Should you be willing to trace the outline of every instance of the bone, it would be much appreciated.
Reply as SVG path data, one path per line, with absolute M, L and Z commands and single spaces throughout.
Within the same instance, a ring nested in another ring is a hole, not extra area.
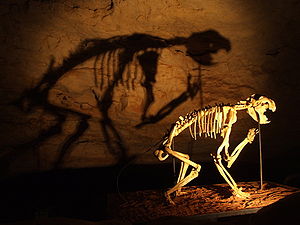
M 199 136 L 201 137 L 202 132 L 201 125 L 201 120 L 200 122 L 201 118 L 200 117 L 201 115 L 199 110 L 197 113 L 197 120 L 199 131 Z
M 223 128 L 225 124 L 226 120 L 225 122 L 227 115 L 227 109 L 226 111 L 224 107 L 223 106 L 222 114 L 222 118 L 221 123 L 222 121 L 221 127 Z
M 195 137 L 193 135 L 192 130 L 190 125 L 189 127 L 189 131 L 192 138 L 195 139 Z
M 215 131 L 217 134 L 219 129 L 218 124 L 219 111 L 219 107 L 217 105 L 216 107 L 215 122 Z
M 216 109 L 212 108 L 211 117 L 211 136 L 214 137 L 215 137 L 214 132 L 214 124 L 215 110 Z
M 208 127 L 208 120 L 209 112 L 207 111 L 205 111 L 205 131 L 207 136 L 209 136 L 208 133 L 209 132 Z
M 210 114 L 210 125 L 209 123 L 210 127 L 210 135 L 212 139 L 213 137 L 213 108 L 211 108 L 210 111 L 211 111 Z
M 211 136 L 211 120 L 212 112 L 210 108 L 209 112 L 208 121 L 208 132 L 210 138 Z
M 218 121 L 218 133 L 220 133 L 221 129 L 222 114 L 222 110 L 220 106 L 219 106 Z
M 196 141 L 197 137 L 197 128 L 196 130 L 197 126 L 197 122 L 195 119 L 194 126 L 194 138 Z
M 202 133 L 201 120 L 201 112 L 200 109 L 197 113 L 197 119 L 199 130 L 199 135 L 201 138 Z
M 219 118 L 219 122 L 218 120 L 219 124 L 219 133 L 221 133 L 222 127 L 222 125 L 223 121 L 222 123 L 223 119 L 223 110 L 220 106 Z
M 211 113 L 212 112 L 208 111 L 207 122 L 207 133 L 210 138 L 210 119 Z
M 217 121 L 218 120 L 217 122 L 218 126 L 218 133 L 220 133 L 221 129 L 221 122 L 220 122 L 222 119 L 221 114 L 222 116 L 222 114 L 221 110 L 223 109 L 219 108 L 218 117 Z
M 216 133 L 219 133 L 219 121 L 220 109 L 218 105 L 217 107 L 216 120 Z
M 201 122 L 202 126 L 203 134 L 205 134 L 205 125 L 204 127 L 205 121 L 205 111 L 202 110 L 201 113 Z
M 202 111 L 203 115 L 202 113 L 202 122 L 203 130 L 205 137 L 207 137 L 206 130 L 206 111 Z
M 204 113 L 201 109 L 200 114 L 200 122 L 201 120 L 200 124 L 203 135 L 205 133 L 203 123 L 204 125 Z
M 206 125 L 207 121 L 207 113 L 208 112 L 204 111 L 203 120 L 203 125 L 204 129 L 205 137 L 207 137 L 207 129 Z
M 217 107 L 214 107 L 213 122 L 213 131 L 214 137 L 216 140 L 216 123 L 217 111 Z

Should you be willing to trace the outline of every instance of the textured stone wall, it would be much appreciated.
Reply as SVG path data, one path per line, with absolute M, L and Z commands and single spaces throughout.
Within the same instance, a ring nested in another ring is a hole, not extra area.
M 55 167 L 88 167 L 113 165 L 145 151 L 162 137 L 171 124 L 188 111 L 219 102 L 234 103 L 255 93 L 260 93 L 275 99 L 279 110 L 271 118 L 273 123 L 263 127 L 263 144 L 266 158 L 278 157 L 282 154 L 297 155 L 299 124 L 297 104 L 299 103 L 299 12 L 299 1 L 271 1 L 195 0 L 178 1 L 170 0 L 109 0 L 93 1 L 53 0 L 45 1 L 26 0 L 0 2 L 1 10 L 1 78 L 0 95 L 1 107 L 0 154 L 2 174 L 51 169 Z M 184 133 L 175 140 L 176 150 L 189 153 L 195 161 L 209 160 L 209 151 L 214 150 L 220 141 L 200 140 L 192 141 L 188 133 Z M 240 113 L 240 118 L 232 137 L 232 147 L 246 135 L 248 129 L 256 125 L 246 114 Z M 257 141 L 241 156 L 242 160 L 257 160 Z M 149 152 L 139 157 L 137 163 L 158 163 Z

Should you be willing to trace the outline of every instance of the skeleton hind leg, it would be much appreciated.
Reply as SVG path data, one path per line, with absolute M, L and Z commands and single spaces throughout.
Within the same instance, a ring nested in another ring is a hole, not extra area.
M 182 161 L 181 164 L 181 166 L 179 174 L 177 181 L 177 183 L 178 183 L 185 178 L 186 172 L 188 168 L 189 164 L 185 162 Z M 185 158 L 189 160 L 190 159 L 189 155 L 178 152 L 176 153 L 179 154 L 183 156 Z M 181 190 L 181 186 L 176 192 L 176 196 L 178 196 L 182 194 L 184 194 Z
M 165 193 L 166 197 L 170 203 L 174 204 L 175 203 L 171 200 L 170 196 L 173 192 L 177 192 L 179 190 L 189 182 L 197 177 L 200 171 L 201 167 L 199 164 L 195 163 L 187 158 L 185 154 L 178 152 L 172 150 L 168 148 L 166 148 L 166 152 L 170 155 L 171 155 L 175 157 L 183 162 L 183 166 L 181 170 L 181 173 L 178 179 L 179 180 L 180 180 L 176 185 Z M 184 177 L 186 170 L 188 166 L 192 166 L 193 167 L 192 170 L 188 176 Z

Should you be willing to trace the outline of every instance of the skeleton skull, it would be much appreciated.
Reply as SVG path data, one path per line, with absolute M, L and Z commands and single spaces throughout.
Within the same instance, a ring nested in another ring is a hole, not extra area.
M 270 123 L 270 122 L 267 117 L 264 113 L 268 110 L 270 110 L 274 112 L 276 110 L 276 106 L 274 101 L 264 96 L 253 94 L 246 100 L 248 102 L 249 106 L 247 112 L 253 119 L 261 124 L 265 124 Z

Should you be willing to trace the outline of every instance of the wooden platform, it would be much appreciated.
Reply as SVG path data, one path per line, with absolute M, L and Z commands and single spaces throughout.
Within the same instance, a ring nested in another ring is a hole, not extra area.
M 109 196 L 108 211 L 111 216 L 125 220 L 134 223 L 150 221 L 161 217 L 170 216 L 195 216 L 205 218 L 214 218 L 254 213 L 262 207 L 269 205 L 289 195 L 299 191 L 299 189 L 265 181 L 263 190 L 260 190 L 259 186 L 259 182 L 244 182 L 238 184 L 244 191 L 252 194 L 248 199 L 242 199 L 231 195 L 231 190 L 227 184 L 222 184 L 199 186 L 184 187 L 182 190 L 186 193 L 173 199 L 176 204 L 175 206 L 167 203 L 162 191 L 158 190 L 149 190 L 125 193 L 120 196 L 116 194 Z

